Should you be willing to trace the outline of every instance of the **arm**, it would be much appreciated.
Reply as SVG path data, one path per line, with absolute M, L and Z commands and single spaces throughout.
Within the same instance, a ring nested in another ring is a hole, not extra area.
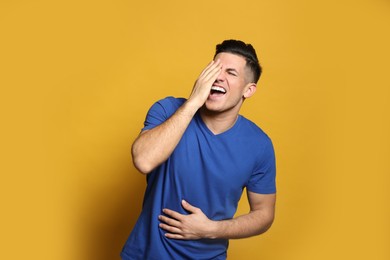
M 216 237 L 230 239 L 243 238 L 252 236 L 259 235 L 265 232 L 270 228 L 272 224 L 274 219 L 275 208 L 276 194 L 259 194 L 247 191 L 248 200 L 250 205 L 250 213 L 228 220 L 217 222 L 216 229 Z
M 221 71 L 221 65 L 219 61 L 212 61 L 202 72 L 198 78 L 188 99 L 170 118 L 160 125 L 150 130 L 143 131 L 136 139 L 132 146 L 132 154 L 134 166 L 142 173 L 147 174 L 167 159 L 171 154 L 177 145 L 194 115 L 199 108 L 204 104 L 210 92 L 211 87 Z
M 268 230 L 272 224 L 274 219 L 275 204 L 276 198 L 276 194 L 259 194 L 251 192 L 247 192 L 248 199 L 250 206 L 250 212 L 246 214 L 229 220 L 215 221 L 209 220 L 200 209 L 195 207 L 184 201 L 182 203 L 184 208 L 192 214 L 184 215 L 168 209 L 162 210 L 167 216 L 160 216 L 160 227 L 167 231 L 166 235 L 168 238 L 179 239 L 198 239 L 202 238 L 217 239 L 233 239 L 244 238 L 261 234 Z

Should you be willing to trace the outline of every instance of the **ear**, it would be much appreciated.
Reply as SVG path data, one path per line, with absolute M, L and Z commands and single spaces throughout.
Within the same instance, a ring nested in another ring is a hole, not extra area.
M 244 91 L 243 96 L 245 99 L 251 97 L 256 91 L 257 87 L 256 83 L 248 83 L 245 87 Z

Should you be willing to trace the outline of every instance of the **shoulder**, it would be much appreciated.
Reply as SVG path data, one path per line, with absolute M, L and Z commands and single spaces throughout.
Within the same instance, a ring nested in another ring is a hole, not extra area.
M 157 105 L 161 107 L 163 109 L 168 113 L 173 113 L 187 100 L 184 98 L 178 98 L 170 96 L 169 96 L 162 99 L 161 99 L 154 104 L 154 106 Z
M 171 116 L 186 100 L 187 99 L 181 98 L 177 98 L 170 96 L 164 98 L 159 100 L 153 104 L 149 110 L 148 114 L 153 114 L 155 113 L 160 114 L 164 117 L 167 118 Z
M 243 116 L 241 116 L 241 119 L 242 131 L 244 131 L 245 135 L 252 139 L 253 138 L 263 142 L 269 143 L 271 142 L 271 138 L 269 137 L 267 133 L 264 132 L 262 128 L 250 120 L 246 118 Z
M 273 143 L 271 139 L 267 133 L 259 126 L 250 120 L 249 120 L 242 116 L 241 121 L 241 137 L 242 143 L 246 144 L 247 149 L 252 151 L 252 153 L 257 154 L 256 158 L 262 158 L 270 156 L 274 156 L 274 148 Z
M 163 98 L 156 102 L 169 106 L 175 106 L 179 107 L 187 100 L 184 98 L 177 97 L 170 96 Z
M 165 121 L 176 112 L 176 111 L 185 101 L 185 99 L 183 98 L 166 97 L 166 98 L 160 100 L 154 103 L 150 108 L 147 114 L 146 118 L 144 122 L 144 126 L 143 130 L 151 129 L 152 128 L 158 125 L 159 125 Z

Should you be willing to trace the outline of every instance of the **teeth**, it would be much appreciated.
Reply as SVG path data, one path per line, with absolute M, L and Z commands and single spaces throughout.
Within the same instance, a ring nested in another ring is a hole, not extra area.
M 211 90 L 218 91 L 224 93 L 226 93 L 226 90 L 224 88 L 216 86 L 212 86 L 211 89 Z

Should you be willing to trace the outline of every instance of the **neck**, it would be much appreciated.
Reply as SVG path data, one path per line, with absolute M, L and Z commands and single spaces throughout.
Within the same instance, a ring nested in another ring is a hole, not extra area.
M 234 125 L 238 118 L 238 113 L 219 113 L 217 112 L 209 111 L 203 107 L 200 110 L 200 115 L 203 121 L 212 133 L 216 135 L 224 132 L 230 129 Z

